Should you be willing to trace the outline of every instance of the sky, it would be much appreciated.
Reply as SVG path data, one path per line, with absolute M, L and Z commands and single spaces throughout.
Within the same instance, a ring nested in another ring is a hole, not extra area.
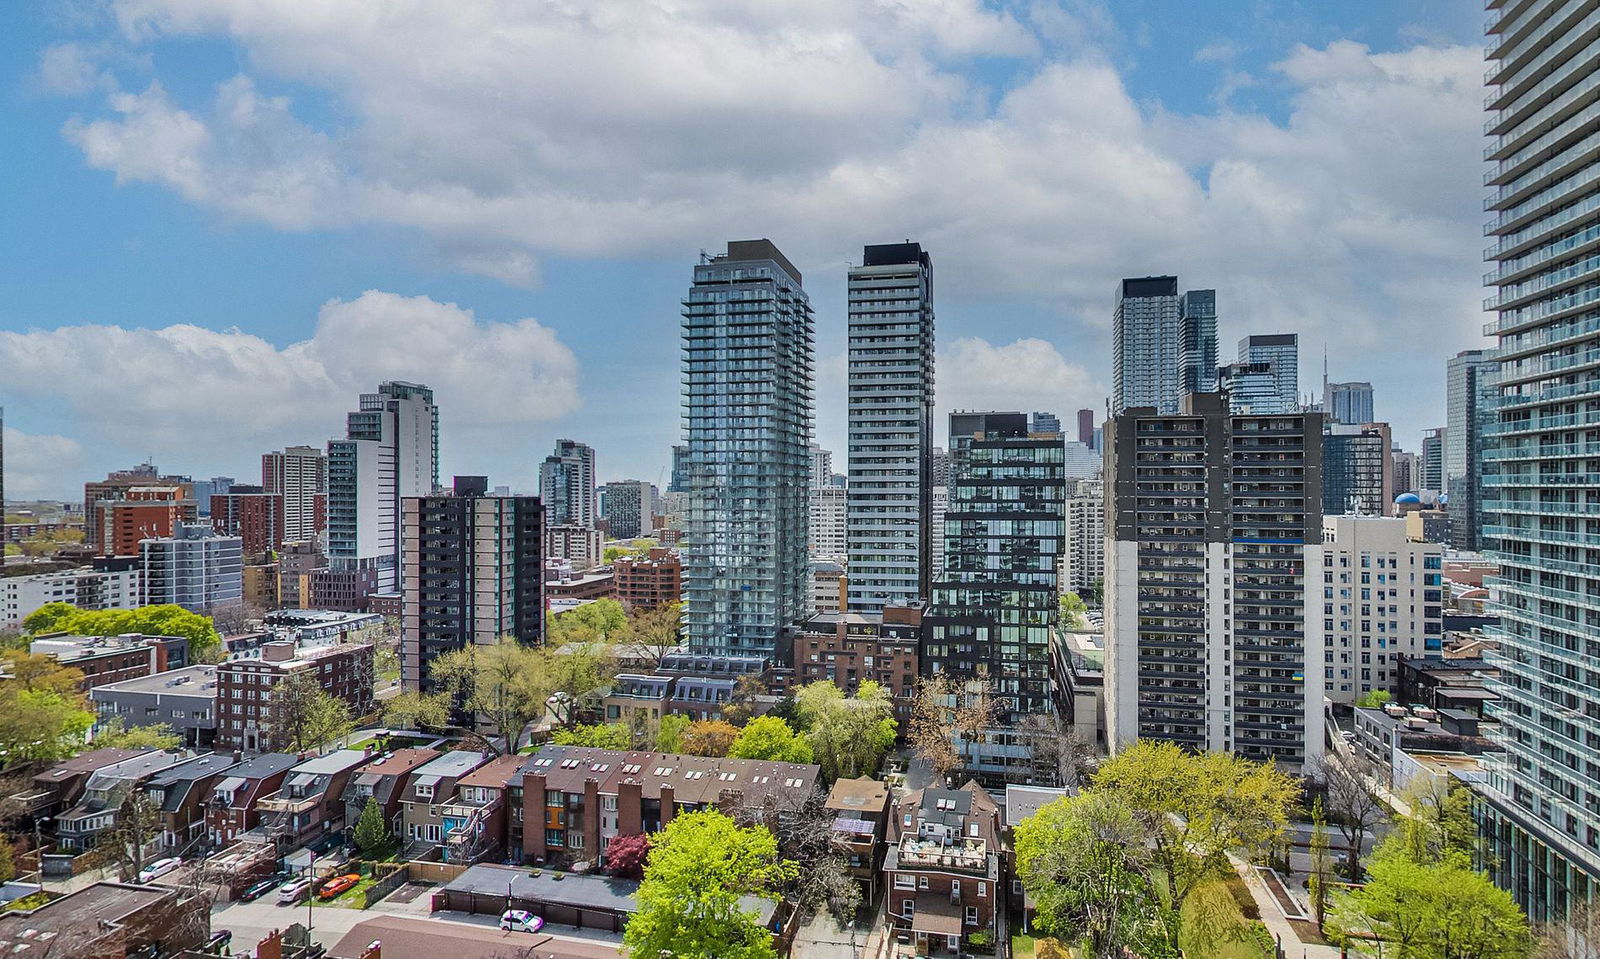
M 150 459 L 167 472 L 255 480 L 261 452 L 342 436 L 344 413 L 385 378 L 429 383 L 441 405 L 443 473 L 487 473 L 493 483 L 532 493 L 537 464 L 561 436 L 595 446 L 600 479 L 664 480 L 678 432 L 678 307 L 700 251 L 720 252 L 729 239 L 770 237 L 802 271 L 817 314 L 817 439 L 844 460 L 845 274 L 864 244 L 917 239 L 934 257 L 939 409 L 1103 410 L 1110 383 L 1109 322 L 1120 277 L 1175 273 L 1184 288 L 1216 288 L 1224 360 L 1246 333 L 1299 332 L 1302 393 L 1319 389 L 1324 351 L 1332 380 L 1371 380 L 1377 413 L 1408 451 L 1443 420 L 1445 357 L 1482 344 L 1482 21 L 1477 6 L 1446 0 L 1299 2 L 1096 0 L 451 0 L 48 0 L 0 7 L 0 405 L 4 405 L 7 498 L 78 498 L 83 481 Z

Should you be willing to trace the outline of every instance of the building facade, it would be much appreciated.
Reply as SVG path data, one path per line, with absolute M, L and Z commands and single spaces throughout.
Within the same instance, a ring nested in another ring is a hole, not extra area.
M 286 749 L 291 745 L 289 728 L 279 700 L 280 686 L 296 673 L 311 676 L 326 693 L 346 702 L 355 718 L 367 715 L 374 706 L 374 649 L 371 643 L 351 643 L 298 649 L 293 641 L 264 644 L 260 657 L 227 661 L 216 666 L 217 698 L 216 748 L 260 752 Z
M 1437 493 L 1445 491 L 1444 482 L 1444 448 L 1447 432 L 1446 428 L 1441 427 L 1424 432 L 1419 460 L 1419 488 Z
M 1175 412 L 1180 394 L 1178 363 L 1180 351 L 1180 320 L 1181 306 L 1177 279 L 1174 275 L 1121 280 L 1113 320 L 1113 413 L 1131 407 L 1151 406 Z
M 1298 333 L 1247 335 L 1238 344 L 1238 362 L 1248 364 L 1265 364 L 1267 388 L 1251 398 L 1248 409 L 1235 411 L 1265 414 L 1288 414 L 1299 412 Z
M 220 535 L 240 537 L 243 553 L 249 557 L 257 557 L 277 548 L 284 540 L 285 519 L 284 498 L 281 493 L 270 493 L 260 486 L 234 484 L 226 494 L 214 494 L 210 501 L 210 515 L 212 528 Z
M 0 577 L 0 629 L 18 629 L 23 620 L 49 602 L 65 602 L 86 610 L 131 609 L 140 605 L 142 568 L 137 558 L 98 558 L 90 566 L 56 572 L 20 576 Z
M 591 526 L 567 525 L 545 527 L 545 546 L 547 558 L 567 561 L 575 571 L 587 571 L 602 565 L 604 556 L 603 533 Z
M 617 599 L 630 609 L 650 609 L 681 602 L 683 579 L 681 558 L 676 550 L 665 547 L 653 547 L 646 555 L 619 557 L 613 564 L 613 582 Z
M 1447 361 L 1447 423 L 1443 455 L 1444 485 L 1442 492 L 1448 494 L 1447 506 L 1451 517 L 1452 541 L 1457 549 L 1478 550 L 1481 544 L 1480 531 L 1483 524 L 1480 508 L 1482 493 L 1480 467 L 1484 453 L 1484 429 L 1492 397 L 1492 381 L 1496 364 L 1489 351 L 1471 350 L 1459 353 Z
M 282 497 L 283 511 L 281 542 L 300 542 L 313 541 L 325 533 L 327 504 L 327 457 L 323 451 L 309 446 L 290 446 L 281 451 L 263 454 L 261 487 L 265 492 L 278 494 Z
M 219 535 L 208 525 L 184 524 L 170 537 L 144 540 L 140 544 L 141 605 L 175 604 L 193 612 L 201 613 L 237 606 L 243 602 L 243 558 L 241 537 Z
M 658 492 L 654 484 L 639 480 L 621 480 L 607 483 L 600 496 L 602 517 L 606 520 L 609 536 L 614 539 L 633 539 L 651 535 L 655 529 L 655 517 L 658 505 Z
M 851 608 L 869 613 L 888 603 L 926 600 L 930 585 L 935 338 L 932 258 L 917 242 L 865 246 L 862 263 L 848 272 L 848 537 L 849 603 Z
M 1600 164 L 1588 146 L 1600 127 L 1590 108 L 1600 54 L 1594 40 L 1589 6 L 1539 1 L 1491 5 L 1488 14 L 1487 133 L 1490 291 L 1485 308 L 1497 312 L 1484 331 L 1497 339 L 1498 372 L 1481 466 L 1483 471 L 1482 535 L 1501 572 L 1491 583 L 1501 677 L 1491 685 L 1503 698 L 1495 712 L 1505 752 L 1491 759 L 1482 815 L 1496 882 L 1514 893 L 1535 921 L 1560 918 L 1570 904 L 1594 896 L 1600 875 L 1600 783 L 1592 772 L 1600 759 L 1600 643 L 1595 636 L 1593 596 L 1600 591 L 1600 522 L 1595 481 L 1600 380 L 1591 359 L 1600 348 L 1600 292 L 1591 281 L 1600 220 L 1591 186 Z
M 831 562 L 842 564 L 846 561 L 848 553 L 847 521 L 848 513 L 848 494 L 846 488 L 831 486 L 813 487 L 809 491 L 810 514 L 808 520 L 808 554 L 812 561 Z
M 1061 560 L 1061 580 L 1058 588 L 1085 595 L 1101 581 L 1104 571 L 1105 547 L 1105 489 L 1102 483 L 1080 482 L 1065 501 L 1065 542 Z
M 1323 620 L 1313 614 L 1320 592 L 1316 571 L 1322 569 L 1321 416 L 1315 413 L 1270 417 L 1233 415 L 1221 394 L 1199 394 L 1187 399 L 1182 415 L 1164 415 L 1147 407 L 1117 415 L 1107 436 L 1108 535 L 1105 590 L 1107 733 L 1113 751 L 1142 738 L 1171 741 L 1198 750 L 1223 750 L 1301 770 L 1317 762 L 1323 739 Z
M 812 309 L 799 272 L 769 240 L 730 241 L 727 252 L 698 264 L 682 310 L 684 425 L 689 486 L 684 524 L 685 629 L 689 643 L 698 650 L 773 655 L 783 630 L 804 616 L 809 585 L 806 537 L 813 412 L 814 336 Z
M 1323 412 L 1329 423 L 1356 425 L 1374 422 L 1373 388 L 1370 383 L 1364 382 L 1324 383 Z
M 193 522 L 197 516 L 197 509 L 194 504 L 192 482 L 187 476 L 162 476 L 156 466 L 146 463 L 130 469 L 109 473 L 104 480 L 86 482 L 84 488 L 84 516 L 85 544 L 105 556 L 102 539 L 103 533 L 103 519 L 101 505 L 104 501 L 122 499 L 129 488 L 147 486 L 174 486 L 183 488 L 177 500 L 189 502 L 189 508 L 181 517 L 182 521 Z
M 558 439 L 554 451 L 541 463 L 539 475 L 539 495 L 546 508 L 548 525 L 593 528 L 599 515 L 596 487 L 595 451 L 589 445 L 570 439 Z
M 1393 516 L 1395 492 L 1393 472 L 1391 430 L 1385 422 L 1356 425 L 1334 423 L 1326 425 L 1323 440 L 1323 469 L 1322 512 L 1329 515 L 1347 514 L 1376 516 Z
M 485 495 L 483 477 L 457 477 L 453 495 L 410 497 L 403 502 L 404 552 L 401 676 L 405 689 L 431 691 L 425 664 L 441 654 L 474 646 L 494 645 L 507 635 L 528 646 L 540 643 L 544 613 L 543 507 L 538 497 Z

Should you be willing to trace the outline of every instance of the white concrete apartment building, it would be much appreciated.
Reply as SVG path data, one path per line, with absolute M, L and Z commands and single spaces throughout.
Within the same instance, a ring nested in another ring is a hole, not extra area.
M 1322 616 L 1327 642 L 1324 651 L 1325 694 L 1332 702 L 1350 705 L 1369 691 L 1393 691 L 1399 682 L 1399 659 L 1438 653 L 1442 647 L 1442 544 L 1408 540 L 1404 518 L 1338 515 L 1323 517 Z

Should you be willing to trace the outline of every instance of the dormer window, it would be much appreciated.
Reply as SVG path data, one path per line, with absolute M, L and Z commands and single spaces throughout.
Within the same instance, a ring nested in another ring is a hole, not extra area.
M 968 824 L 968 833 L 969 837 L 976 838 L 979 833 L 979 824 L 976 822 L 972 822 Z

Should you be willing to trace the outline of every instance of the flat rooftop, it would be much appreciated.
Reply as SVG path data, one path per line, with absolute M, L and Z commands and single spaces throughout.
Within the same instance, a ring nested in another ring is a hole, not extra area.
M 166 695 L 213 697 L 217 694 L 216 667 L 212 665 L 195 665 L 171 671 L 144 676 L 96 687 L 93 691 L 156 693 Z
M 157 903 L 172 894 L 171 890 L 160 887 L 106 882 L 100 882 L 32 910 L 0 913 L 0 952 L 43 956 L 54 952 L 60 936 L 71 936 L 81 944 L 83 935 L 99 928 L 102 922 L 117 922 Z M 55 954 L 64 955 L 75 954 L 70 946 Z

